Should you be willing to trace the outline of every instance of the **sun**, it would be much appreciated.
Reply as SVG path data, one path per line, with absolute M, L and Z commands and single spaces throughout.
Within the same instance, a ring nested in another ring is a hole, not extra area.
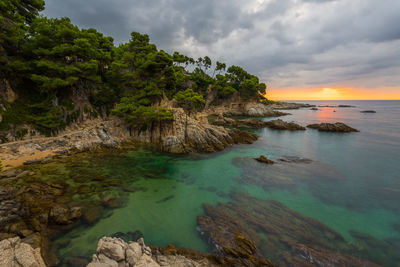
M 320 99 L 325 99 L 323 100 L 332 99 L 337 99 L 340 95 L 339 91 L 337 89 L 333 88 L 322 88 L 322 90 L 316 93 Z

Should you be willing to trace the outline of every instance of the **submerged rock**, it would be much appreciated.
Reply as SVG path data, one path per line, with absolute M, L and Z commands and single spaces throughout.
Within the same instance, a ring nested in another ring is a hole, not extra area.
M 132 241 L 136 241 L 143 237 L 143 236 L 142 232 L 137 230 L 138 231 L 133 232 L 129 232 L 125 233 L 121 232 L 114 233 L 111 237 L 115 238 L 119 238 L 124 240 L 126 242 Z
M 95 206 L 91 206 L 85 207 L 85 210 L 83 214 L 83 221 L 89 225 L 94 225 L 102 216 L 104 209 L 101 205 L 97 205 Z
M 279 160 L 279 161 L 287 163 L 306 163 L 306 164 L 314 162 L 313 161 L 313 160 L 305 158 L 300 157 L 288 156 L 286 157 L 277 159 Z
M 244 193 L 231 193 L 232 201 L 228 203 L 218 203 L 217 205 L 203 204 L 204 215 L 199 215 L 197 219 L 198 227 L 205 240 L 209 242 L 217 252 L 233 257 L 241 255 L 251 261 L 255 257 L 268 257 L 281 266 L 378 266 L 372 262 L 345 254 L 348 244 L 341 235 L 315 219 L 306 217 L 288 208 L 279 202 L 268 200 L 261 200 Z
M 262 155 L 259 157 L 254 159 L 256 160 L 256 161 L 267 164 L 274 164 L 275 162 L 266 158 L 266 157 Z
M 313 124 L 307 125 L 308 128 L 317 129 L 320 131 L 329 132 L 359 132 L 358 130 L 349 126 L 345 124 L 340 122 L 335 122 L 337 123 L 327 123 Z
M 266 122 L 266 126 L 273 129 L 284 130 L 296 131 L 297 130 L 306 130 L 306 128 L 293 122 L 286 122 L 280 119 L 276 119 L 278 120 L 273 120 Z

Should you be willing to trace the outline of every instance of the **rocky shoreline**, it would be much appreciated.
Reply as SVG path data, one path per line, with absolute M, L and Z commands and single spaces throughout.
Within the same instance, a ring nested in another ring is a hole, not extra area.
M 175 109 L 173 122 L 169 124 L 157 124 L 148 129 L 140 131 L 126 127 L 123 121 L 116 117 L 110 117 L 106 120 L 97 119 L 88 121 L 70 128 L 58 136 L 54 137 L 48 137 L 36 138 L 0 144 L 0 158 L 3 162 L 3 166 L 8 169 L 27 164 L 47 163 L 53 158 L 102 147 L 117 147 L 126 142 L 133 142 L 155 146 L 161 151 L 169 153 L 180 154 L 195 152 L 213 152 L 221 150 L 234 144 L 248 144 L 254 142 L 258 137 L 254 134 L 248 132 L 235 129 L 229 129 L 222 127 L 209 124 L 207 120 L 200 120 L 187 116 L 185 112 L 181 109 Z
M 73 228 L 79 221 L 92 226 L 102 216 L 103 210 L 117 208 L 123 205 L 123 199 L 107 196 L 101 196 L 101 200 L 83 200 L 79 203 L 71 204 L 74 193 L 86 194 L 97 189 L 80 183 L 72 186 L 62 181 L 41 181 L 33 168 L 41 168 L 38 164 L 61 161 L 73 154 L 103 147 L 120 149 L 129 144 L 150 144 L 160 151 L 178 154 L 194 152 L 211 152 L 218 151 L 237 143 L 249 144 L 257 140 L 257 135 L 237 128 L 249 128 L 268 127 L 276 129 L 297 130 L 304 130 L 304 127 L 294 123 L 277 120 L 266 122 L 251 119 L 237 120 L 225 117 L 240 114 L 253 117 L 270 116 L 282 116 L 286 114 L 271 108 L 271 106 L 258 103 L 249 104 L 231 109 L 226 107 L 189 117 L 182 109 L 174 109 L 174 121 L 170 124 L 159 124 L 140 131 L 127 128 L 119 118 L 110 117 L 106 120 L 89 120 L 69 128 L 59 136 L 46 138 L 36 138 L 7 143 L 0 145 L 0 156 L 7 171 L 0 174 L 0 240 L 4 240 L 0 249 L 0 255 L 11 255 L 14 266 L 25 266 L 18 259 L 16 263 L 16 245 L 26 247 L 27 258 L 35 258 L 39 266 L 42 266 L 40 259 L 36 259 L 39 252 L 43 256 L 42 261 L 50 267 L 59 264 L 55 249 L 50 240 L 59 234 Z M 152 247 L 153 254 L 147 260 L 156 266 L 276 266 L 273 263 L 263 258 L 251 239 L 240 231 L 232 235 L 232 243 L 222 251 L 216 251 L 218 254 L 205 254 L 185 249 L 177 249 L 172 246 L 165 248 Z M 108 181 L 102 186 L 121 187 L 121 192 L 131 192 L 139 189 L 127 187 L 116 181 Z M 101 248 L 91 264 L 101 264 L 103 260 L 107 261 Z M 217 115 L 222 123 L 209 123 L 206 116 Z M 304 106 L 283 104 L 279 109 L 292 109 Z M 129 266 L 142 266 L 140 265 L 130 265 L 128 257 L 123 260 Z M 97 181 L 103 177 L 89 176 Z M 143 242 L 142 251 L 147 250 Z M 122 261 L 111 257 L 109 260 Z M 172 263 L 181 262 L 180 265 L 173 265 Z M 127 248 L 128 242 L 122 247 Z M 174 257 L 169 258 L 171 252 Z
M 206 118 L 211 115 L 234 116 L 267 117 L 283 116 L 289 114 L 274 109 L 289 109 L 305 107 L 304 105 L 287 103 L 268 105 L 257 102 L 231 103 L 229 105 L 214 107 L 193 116 L 188 116 L 182 108 L 172 108 L 174 112 L 174 120 L 170 123 L 156 123 L 145 129 L 130 129 L 120 118 L 112 116 L 102 119 L 90 119 L 68 127 L 64 131 L 53 137 L 38 136 L 34 137 L 28 137 L 24 140 L 14 140 L 11 135 L 7 138 L 13 142 L 0 144 L 0 158 L 3 162 L 5 169 L 13 168 L 25 164 L 32 164 L 49 162 L 52 158 L 84 151 L 101 147 L 117 147 L 126 142 L 134 142 L 156 146 L 161 151 L 169 153 L 180 154 L 195 152 L 213 152 L 221 150 L 234 144 L 242 143 L 247 144 L 254 142 L 258 136 L 241 130 L 225 128 L 214 124 L 210 124 Z
M 96 254 L 93 255 L 92 260 L 87 266 L 92 267 L 114 266 L 147 267 L 158 267 L 162 266 L 169 267 L 200 267 L 213 266 L 217 267 L 221 266 L 246 266 L 250 267 L 255 266 L 276 267 L 278 266 L 266 259 L 256 256 L 256 249 L 252 241 L 239 235 L 233 242 L 237 245 L 237 249 L 227 252 L 227 255 L 207 254 L 188 249 L 177 248 L 172 245 L 163 248 L 146 246 L 142 238 L 136 241 L 129 241 L 128 243 L 119 238 L 105 237 L 99 240 L 97 247 Z

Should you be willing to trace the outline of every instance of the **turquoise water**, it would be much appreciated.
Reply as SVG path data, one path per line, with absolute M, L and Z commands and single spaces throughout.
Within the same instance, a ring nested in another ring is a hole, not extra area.
M 203 212 L 202 203 L 215 204 L 219 202 L 230 202 L 230 192 L 246 192 L 255 197 L 267 200 L 276 200 L 301 214 L 318 220 L 342 235 L 348 243 L 360 243 L 352 233 L 355 232 L 372 237 L 376 240 L 362 255 L 386 266 L 396 266 L 398 258 L 385 253 L 386 246 L 400 252 L 400 101 L 301 101 L 318 105 L 337 105 L 342 104 L 355 105 L 355 108 L 320 108 L 319 112 L 306 109 L 290 110 L 291 115 L 281 118 L 287 121 L 294 121 L 303 125 L 318 122 L 343 122 L 360 130 L 359 134 L 323 133 L 310 129 L 306 131 L 292 132 L 266 129 L 256 130 L 261 139 L 251 145 L 238 145 L 219 153 L 182 156 L 173 156 L 142 149 L 109 153 L 107 156 L 89 155 L 87 160 L 63 168 L 72 175 L 79 175 L 79 168 L 91 168 L 111 179 L 142 190 L 122 194 L 126 204 L 121 208 L 105 211 L 102 219 L 92 226 L 82 224 L 60 238 L 55 243 L 69 241 L 59 251 L 62 258 L 81 256 L 89 257 L 95 251 L 97 240 L 103 236 L 121 232 L 141 231 L 147 243 L 162 246 L 172 244 L 207 252 L 212 250 L 196 230 L 196 217 Z M 264 155 L 273 160 L 283 157 L 300 157 L 310 159 L 312 163 L 282 163 L 269 166 L 258 163 L 250 158 Z M 377 114 L 362 114 L 360 110 L 376 110 Z M 372 256 L 370 251 L 383 251 L 379 257 Z M 110 188 L 108 195 L 116 194 Z

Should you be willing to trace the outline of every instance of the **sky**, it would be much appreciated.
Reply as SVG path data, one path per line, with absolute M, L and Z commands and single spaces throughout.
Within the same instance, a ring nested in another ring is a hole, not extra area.
M 251 73 L 259 76 L 261 81 L 267 84 L 269 98 L 293 100 L 316 99 L 400 99 L 400 0 L 111 0 L 47 0 L 44 15 L 51 17 L 70 17 L 73 23 L 82 28 L 94 28 L 114 38 L 116 44 L 129 41 L 131 31 L 147 33 L 158 48 L 170 52 L 178 51 L 194 58 L 208 56 L 214 60 L 225 62 L 229 65 L 239 65 Z

